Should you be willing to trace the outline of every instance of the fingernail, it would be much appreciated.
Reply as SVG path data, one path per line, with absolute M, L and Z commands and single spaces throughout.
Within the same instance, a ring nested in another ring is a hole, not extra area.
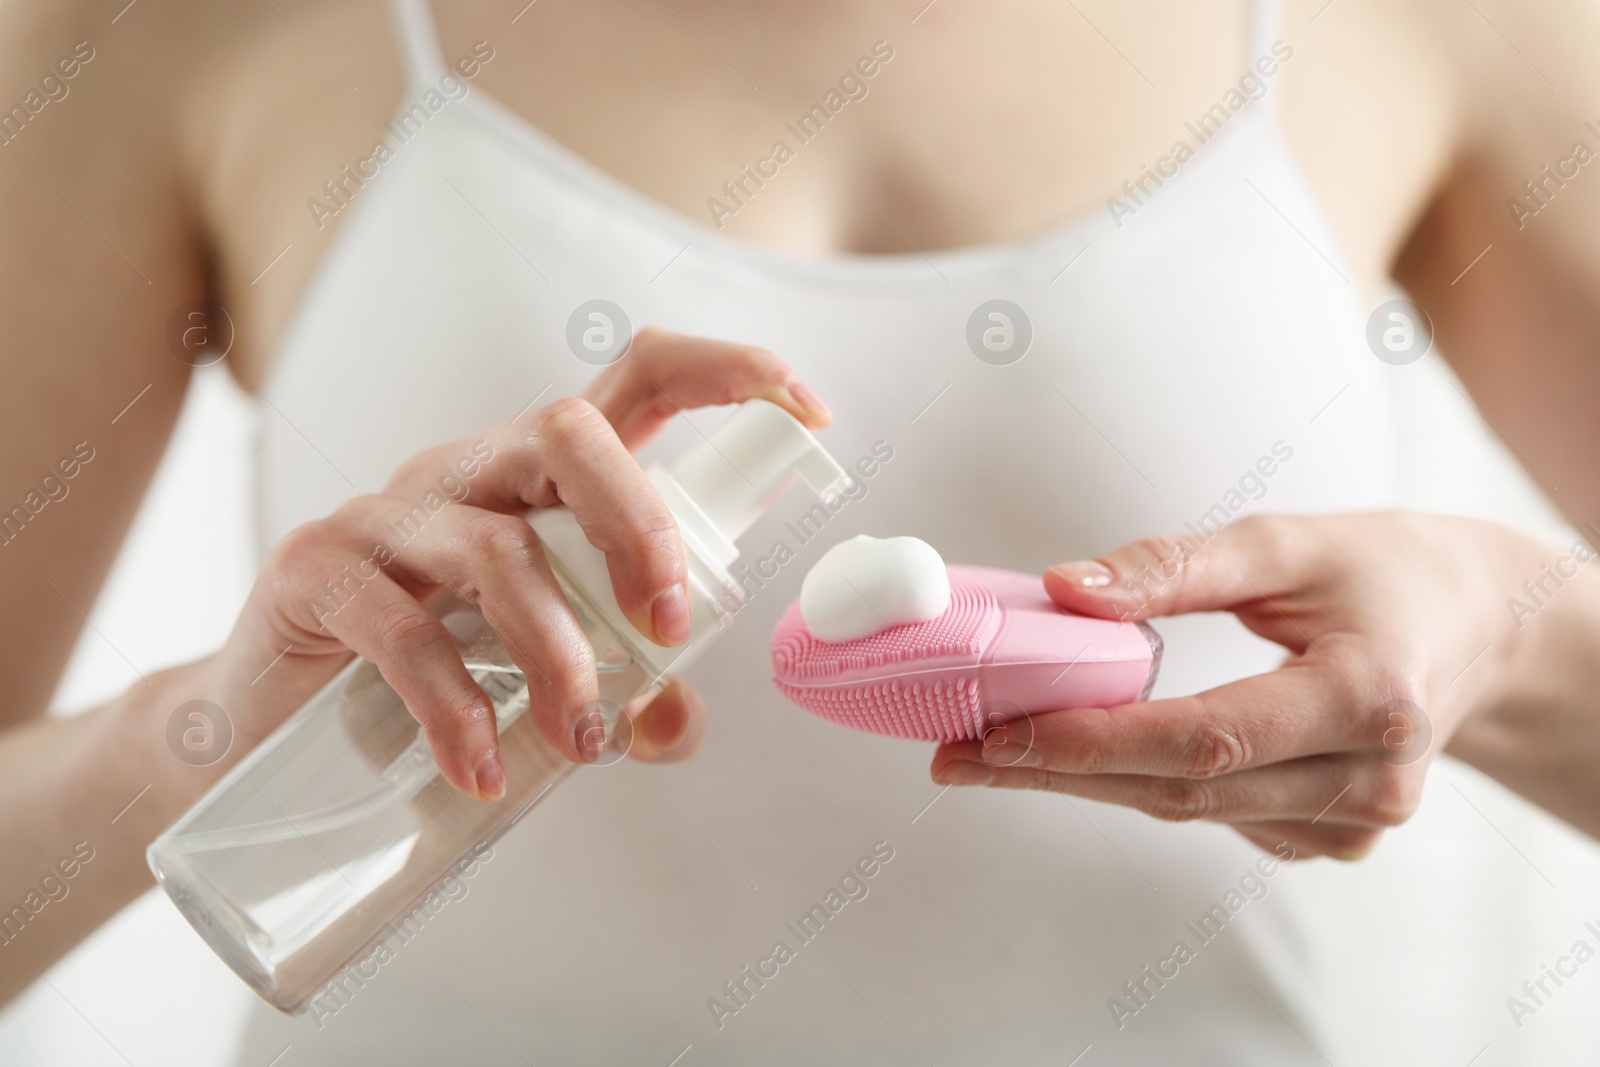
M 494 801 L 502 798 L 506 791 L 506 778 L 503 766 L 497 755 L 491 754 L 476 768 L 476 784 L 479 795 L 483 800 Z
M 831 411 L 813 392 L 797 379 L 792 379 L 786 384 L 786 389 L 799 405 L 803 408 L 814 413 L 831 418 Z
M 948 764 L 940 773 L 939 782 L 949 785 L 990 785 L 995 775 L 990 768 L 981 764 L 963 761 Z
M 1083 588 L 1097 589 L 1109 586 L 1114 576 L 1112 571 L 1101 562 L 1091 561 L 1075 561 L 1053 565 L 1048 569 L 1070 582 Z
M 690 635 L 690 612 L 686 594 L 682 585 L 676 585 L 657 596 L 652 607 L 652 622 L 659 642 L 669 646 L 675 646 L 687 640 Z

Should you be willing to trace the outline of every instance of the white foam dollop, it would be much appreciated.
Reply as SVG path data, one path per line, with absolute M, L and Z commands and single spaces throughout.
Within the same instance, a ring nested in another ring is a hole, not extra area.
M 896 626 L 929 621 L 943 614 L 949 606 L 951 593 L 947 570 L 940 554 L 925 541 L 908 535 L 883 539 L 860 534 L 833 546 L 818 560 L 801 583 L 800 613 L 811 634 L 819 640 L 838 643 L 868 637 Z

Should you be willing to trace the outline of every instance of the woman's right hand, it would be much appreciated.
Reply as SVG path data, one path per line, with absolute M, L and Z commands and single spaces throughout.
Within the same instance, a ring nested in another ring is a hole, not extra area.
M 549 742 L 569 759 L 587 763 L 600 753 L 584 712 L 598 698 L 593 653 L 555 579 L 535 533 L 520 515 L 530 507 L 568 505 L 590 542 L 605 554 L 617 602 L 636 629 L 663 645 L 678 645 L 690 636 L 685 557 L 674 518 L 632 455 L 681 410 L 761 398 L 780 405 L 810 428 L 825 426 L 832 416 L 784 363 L 765 350 L 649 329 L 639 333 L 624 357 L 601 373 L 580 398 L 563 398 L 467 439 L 429 450 L 404 462 L 381 493 L 355 497 L 330 516 L 292 530 L 270 553 L 227 644 L 209 661 L 207 690 L 234 725 L 234 758 L 255 745 L 357 654 L 373 662 L 424 728 L 443 776 L 467 795 L 496 800 L 505 790 L 492 702 L 467 672 L 451 636 L 423 602 L 446 589 L 479 608 L 530 682 L 533 714 Z M 674 681 L 636 719 L 634 755 L 647 759 L 681 758 L 696 747 L 703 713 L 696 697 Z

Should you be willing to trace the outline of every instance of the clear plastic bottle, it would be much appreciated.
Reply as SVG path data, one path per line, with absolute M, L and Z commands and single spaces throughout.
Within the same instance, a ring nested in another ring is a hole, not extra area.
M 549 744 L 530 714 L 527 682 L 479 613 L 458 601 L 438 609 L 468 668 L 495 704 L 507 790 L 502 800 L 487 804 L 461 794 L 440 776 L 420 727 L 372 663 L 358 658 L 224 777 L 147 849 L 158 882 L 207 943 L 261 996 L 284 1012 L 301 1012 L 348 968 L 379 948 L 461 864 L 470 862 L 576 767 Z M 799 478 L 821 496 L 839 488 L 846 474 L 799 423 L 774 404 L 750 400 L 668 469 L 655 465 L 648 473 L 677 519 L 687 551 L 692 637 L 677 649 L 655 645 L 628 624 L 615 601 L 603 555 L 590 545 L 568 509 L 557 507 L 529 513 L 556 575 L 595 651 L 600 701 L 589 712 L 595 729 L 606 730 L 606 761 L 621 755 L 629 732 L 614 728 L 624 704 L 661 686 L 666 673 L 681 670 L 728 624 L 744 593 L 726 571 L 738 553 L 733 541 Z

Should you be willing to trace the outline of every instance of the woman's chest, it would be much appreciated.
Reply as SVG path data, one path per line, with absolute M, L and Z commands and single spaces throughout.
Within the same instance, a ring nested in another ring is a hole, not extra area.
M 288 335 L 270 381 L 261 452 L 264 544 L 358 491 L 372 491 L 410 453 L 514 416 L 528 405 L 575 392 L 644 324 L 763 345 L 790 362 L 838 414 L 828 445 L 846 463 L 891 450 L 858 513 L 935 535 L 960 556 L 1026 567 L 1045 564 L 1070 543 L 1097 550 L 1153 531 L 1224 522 L 1247 509 L 1342 510 L 1389 504 L 1394 460 L 1383 366 L 1366 347 L 1363 309 L 1333 258 L 1326 223 L 1271 127 L 1246 120 L 1126 220 L 1090 216 L 1025 242 L 956 253 L 803 261 L 697 235 L 691 226 L 522 131 L 497 112 L 459 109 L 399 148 L 382 183 L 356 206 Z M 696 439 L 680 427 L 665 449 Z
M 1385 152 L 1381 136 L 1371 142 L 1372 165 L 1348 174 L 1349 145 L 1311 153 L 1307 162 L 1359 284 L 1377 278 L 1429 176 L 1413 159 L 1439 150 L 1405 98 L 1389 92 L 1384 116 L 1371 92 L 1325 93 L 1363 60 L 1330 34 L 1309 42 L 1294 34 L 1275 54 L 1247 55 L 1244 4 L 1223 18 L 1185 8 L 1098 13 L 1090 24 L 1078 14 L 1019 0 L 977 13 L 934 5 L 914 23 L 878 4 L 830 13 L 745 12 L 664 10 L 660 18 L 608 4 L 531 7 L 513 25 L 486 4 L 467 3 L 439 12 L 441 59 L 473 70 L 442 95 L 492 95 L 600 169 L 703 229 L 767 247 L 812 254 L 843 250 L 903 254 L 1023 237 L 1079 214 L 1139 205 L 1181 144 L 1198 153 L 1208 135 L 1248 97 L 1344 100 L 1373 131 L 1405 125 L 1407 152 Z M 285 322 L 352 203 L 367 194 L 358 177 L 391 120 L 420 90 L 400 90 L 387 4 L 335 6 L 315 28 L 336 40 L 357 35 L 385 45 L 344 64 L 366 92 L 332 91 L 311 100 L 304 80 L 287 79 L 270 56 L 242 66 L 239 125 L 262 125 L 269 116 L 299 115 L 294 138 L 237 138 L 218 174 L 228 293 L 241 318 L 240 374 L 252 381 L 264 378 Z M 305 47 L 303 39 L 264 41 L 262 50 Z

